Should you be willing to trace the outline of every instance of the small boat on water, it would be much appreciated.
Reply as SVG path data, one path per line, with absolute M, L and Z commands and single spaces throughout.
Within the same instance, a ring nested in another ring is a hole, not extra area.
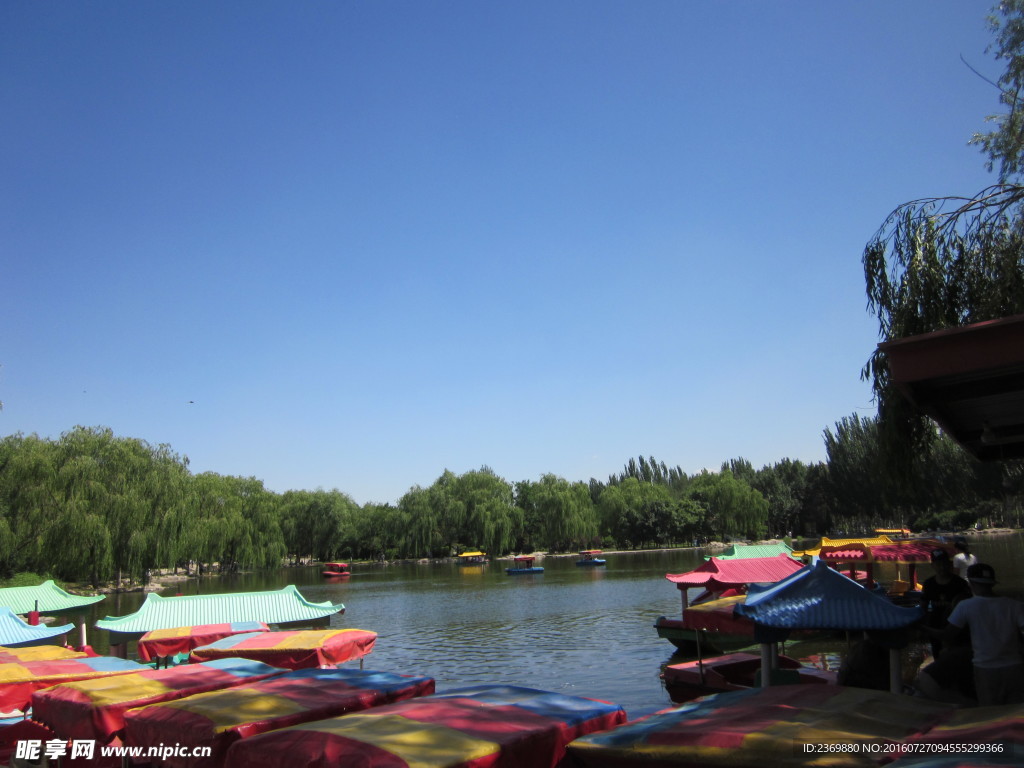
M 486 553 L 479 551 L 472 551 L 470 552 L 464 552 L 458 556 L 459 560 L 458 561 L 460 566 L 467 566 L 487 564 L 489 561 Z
M 324 564 L 324 569 L 321 575 L 326 578 L 341 578 L 351 576 L 350 566 L 346 563 L 340 562 L 330 562 Z
M 760 687 L 762 659 L 760 654 L 739 652 L 702 660 L 696 660 L 666 666 L 662 678 L 673 701 L 679 704 L 708 694 Z M 836 684 L 836 673 L 805 666 L 795 659 L 784 655 L 778 655 L 770 674 L 771 685 L 800 684 Z
M 510 575 L 516 575 L 540 573 L 544 573 L 544 567 L 533 565 L 535 558 L 534 556 L 517 556 L 513 558 L 514 567 L 506 568 L 506 573 Z
M 585 550 L 579 552 L 580 559 L 576 561 L 576 566 L 602 566 L 606 565 L 606 560 L 596 556 L 602 554 L 602 550 Z

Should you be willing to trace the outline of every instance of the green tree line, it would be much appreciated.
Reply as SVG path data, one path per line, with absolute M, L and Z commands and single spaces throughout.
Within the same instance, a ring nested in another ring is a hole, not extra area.
M 77 427 L 55 440 L 18 434 L 0 439 L 0 577 L 27 570 L 95 584 L 122 578 L 140 579 L 147 570 L 198 565 L 222 570 L 274 567 L 303 559 L 385 560 L 444 557 L 477 547 L 495 556 L 518 552 L 689 546 L 710 541 L 871 531 L 874 527 L 961 528 L 977 522 L 1019 524 L 1022 478 L 990 465 L 981 465 L 944 436 L 937 436 L 907 482 L 887 483 L 880 471 L 877 420 L 852 415 L 824 432 L 828 462 L 810 464 L 788 459 L 756 469 L 742 457 L 725 462 L 719 471 L 689 474 L 648 457 L 633 459 L 606 481 L 571 481 L 548 473 L 537 480 L 507 481 L 486 467 L 459 475 L 445 470 L 430 487 L 413 487 L 395 504 L 358 504 L 340 490 L 269 491 L 259 479 L 190 472 L 187 460 L 166 446 L 114 435 L 110 429 Z

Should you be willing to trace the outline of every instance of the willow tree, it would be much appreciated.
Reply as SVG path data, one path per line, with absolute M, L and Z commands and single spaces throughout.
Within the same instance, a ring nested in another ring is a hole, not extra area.
M 522 527 L 522 512 L 515 506 L 512 486 L 486 466 L 478 470 L 465 473 L 458 478 L 454 487 L 454 494 L 464 510 L 462 543 L 473 546 L 480 546 L 492 554 L 503 554 L 510 551 L 518 537 Z
M 1020 184 L 1024 170 L 1024 115 L 1021 93 L 1024 86 L 1024 0 L 1006 0 L 990 20 L 996 39 L 990 48 L 1007 69 L 995 84 L 1007 112 L 990 118 L 995 130 L 972 139 L 988 156 L 988 169 L 999 168 L 999 182 L 971 197 L 953 196 L 923 198 L 904 203 L 892 211 L 864 249 L 863 262 L 869 308 L 878 318 L 880 340 L 886 341 L 1024 312 L 1024 185 Z M 871 380 L 878 407 L 880 434 L 889 465 L 905 476 L 915 455 L 920 455 L 936 434 L 932 425 L 916 413 L 892 388 L 886 355 L 877 349 L 862 370 L 862 377 Z
M 581 482 L 572 483 L 552 474 L 547 474 L 531 489 L 531 498 L 539 513 L 542 529 L 540 533 L 543 544 L 550 550 L 564 549 L 568 547 L 592 542 L 598 534 L 598 518 L 590 497 L 589 487 Z
M 759 539 L 767 534 L 768 503 L 761 494 L 744 481 L 735 477 L 730 470 L 726 469 L 718 473 L 704 472 L 692 478 L 689 488 L 691 498 L 706 505 L 705 535 L 720 535 L 726 537 L 743 537 L 749 539 Z

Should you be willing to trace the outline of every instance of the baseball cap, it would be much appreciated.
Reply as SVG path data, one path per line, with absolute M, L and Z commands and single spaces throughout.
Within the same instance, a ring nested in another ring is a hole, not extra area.
M 946 550 L 942 549 L 935 549 L 931 551 L 930 556 L 931 561 L 934 562 L 941 560 L 950 560 L 950 555 Z
M 994 569 L 990 565 L 982 563 L 977 563 L 968 567 L 967 572 L 967 580 L 981 584 L 995 584 L 996 582 Z

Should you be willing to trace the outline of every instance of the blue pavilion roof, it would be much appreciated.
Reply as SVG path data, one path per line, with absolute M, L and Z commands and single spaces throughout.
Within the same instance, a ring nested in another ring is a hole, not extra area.
M 68 633 L 74 629 L 74 624 L 67 624 L 58 626 L 40 625 L 29 625 L 15 614 L 9 607 L 0 607 L 0 646 L 13 647 L 44 644 L 52 638 Z
M 773 629 L 883 630 L 893 630 L 907 627 L 921 618 L 920 607 L 907 608 L 895 605 L 884 597 L 869 590 L 820 561 L 816 564 L 807 566 L 775 584 L 765 587 L 750 586 L 745 604 L 737 605 L 735 612 L 752 620 L 756 625 Z

